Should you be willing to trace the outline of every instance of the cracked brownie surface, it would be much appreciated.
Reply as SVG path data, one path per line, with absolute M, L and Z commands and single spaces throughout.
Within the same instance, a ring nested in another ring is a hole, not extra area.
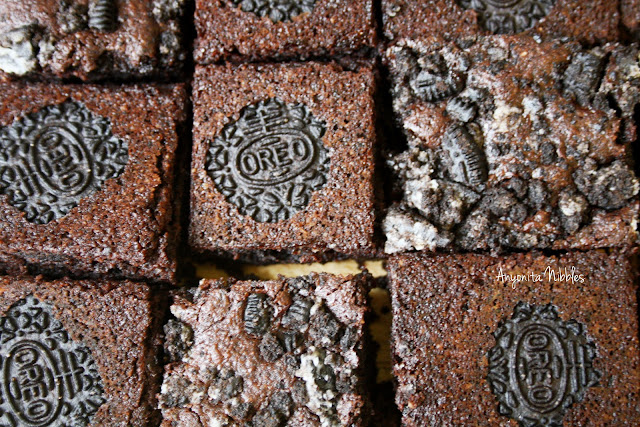
M 4 0 L 2 6 L 3 19 L 0 23 L 0 78 L 35 77 L 77 78 L 84 80 L 140 78 L 144 77 L 165 78 L 178 75 L 186 58 L 182 39 L 181 20 L 185 5 L 185 0 L 58 0 Z
M 511 36 L 494 36 L 466 40 L 457 44 L 442 44 L 437 41 L 401 41 L 387 50 L 386 58 L 391 70 L 393 107 L 408 144 L 407 151 L 389 159 L 389 166 L 398 175 L 401 199 L 390 207 L 383 225 L 387 240 L 385 252 L 446 248 L 460 250 L 547 249 L 582 249 L 632 245 L 636 239 L 637 194 L 640 186 L 630 164 L 630 145 L 636 138 L 636 125 L 633 120 L 634 109 L 638 102 L 638 48 L 612 45 L 585 50 L 575 43 L 537 42 L 530 38 Z
M 252 281 L 203 281 L 198 289 L 175 296 L 171 311 L 175 318 L 164 327 L 167 335 L 166 350 L 172 362 L 167 365 L 161 394 L 159 398 L 165 425 L 203 426 L 210 425 L 248 425 L 257 426 L 296 425 L 304 426 L 364 425 L 369 411 L 364 385 L 365 353 L 364 324 L 365 320 L 367 276 L 339 277 L 326 274 L 262 282 Z

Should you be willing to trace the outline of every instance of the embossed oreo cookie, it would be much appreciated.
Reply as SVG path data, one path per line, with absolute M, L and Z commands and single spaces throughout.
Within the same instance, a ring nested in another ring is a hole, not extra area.
M 231 0 L 233 5 L 241 9 L 246 12 L 250 12 L 262 17 L 267 17 L 274 22 L 289 21 L 302 13 L 312 12 L 317 0 Z
M 30 294 L 12 306 L 0 321 L 0 348 L 2 384 L 0 391 L 0 421 L 2 425 L 15 426 L 19 425 L 34 426 L 87 426 L 100 406 L 107 400 L 104 396 L 103 385 L 91 352 L 86 346 L 71 339 L 61 323 L 53 316 L 51 304 L 40 302 Z
M 393 256 L 387 262 L 392 303 L 393 327 L 392 331 L 393 369 L 397 382 L 396 401 L 406 426 L 466 426 L 470 425 L 539 427 L 637 425 L 640 402 L 640 351 L 638 336 L 637 293 L 637 273 L 629 255 L 613 250 L 609 251 L 568 252 L 560 255 L 546 256 L 533 251 L 505 256 L 466 254 L 453 255 L 418 253 Z
M 557 0 L 458 0 L 459 4 L 466 9 L 473 9 L 478 13 L 480 23 L 488 30 L 496 34 L 512 34 L 524 31 L 532 27 L 540 19 L 544 17 L 548 14 L 555 4 Z
M 242 109 L 238 120 L 225 126 L 222 131 L 209 145 L 205 166 L 208 174 L 213 180 L 218 190 L 244 214 L 260 222 L 276 222 L 285 220 L 306 207 L 314 191 L 321 189 L 326 182 L 329 165 L 329 153 L 322 141 L 326 128 L 323 122 L 315 118 L 303 104 L 286 104 L 274 97 Z
M 115 30 L 118 24 L 118 12 L 116 0 L 90 0 L 88 10 L 88 26 L 99 31 L 109 32 Z
M 80 103 L 68 101 L 59 105 L 48 106 L 13 123 L 0 129 L 0 193 L 8 196 L 9 203 L 24 213 L 27 220 L 39 224 L 45 224 L 63 217 L 84 198 L 100 190 L 106 180 L 117 177 L 123 172 L 128 159 L 128 142 L 112 135 L 110 121 L 94 114 Z
M 601 374 L 593 366 L 593 361 L 596 356 L 595 344 L 586 337 L 584 326 L 573 320 L 566 322 L 559 318 L 557 308 L 550 304 L 542 306 L 519 303 L 515 308 L 512 318 L 503 321 L 494 334 L 497 343 L 488 353 L 489 366 L 488 381 L 499 402 L 499 413 L 516 420 L 523 426 L 538 425 L 562 425 L 564 415 L 570 406 L 582 401 L 587 388 L 597 385 Z

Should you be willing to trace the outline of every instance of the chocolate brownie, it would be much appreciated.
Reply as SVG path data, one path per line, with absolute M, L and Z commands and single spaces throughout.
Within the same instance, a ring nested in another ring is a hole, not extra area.
M 185 119 L 186 94 L 183 86 L 153 86 L 147 85 L 115 87 L 2 84 L 3 103 L 0 107 L 0 268 L 12 273 L 70 274 L 76 277 L 108 276 L 115 278 L 147 279 L 156 282 L 174 282 L 176 268 L 175 257 L 178 229 L 174 211 L 173 187 L 177 147 L 181 127 Z
M 392 286 L 394 370 L 398 383 L 396 400 L 403 414 L 403 425 L 515 425 L 527 426 L 638 425 L 640 421 L 640 357 L 636 295 L 637 287 L 635 270 L 626 257 L 618 252 L 593 251 L 584 253 L 570 253 L 559 256 L 544 256 L 534 253 L 497 257 L 478 255 L 445 255 L 411 254 L 392 257 L 388 264 Z
M 636 40 L 640 37 L 640 0 L 621 0 L 621 18 L 622 22 L 626 28 Z
M 4 77 L 40 76 L 89 80 L 112 78 L 166 77 L 177 75 L 186 57 L 182 41 L 180 22 L 184 7 L 185 0 L 3 0 L 0 21 L 0 81 Z
M 160 387 L 162 370 L 158 358 L 162 344 L 160 340 L 164 304 L 162 295 L 152 295 L 146 285 L 128 282 L 84 281 L 59 280 L 47 281 L 40 278 L 1 277 L 0 282 L 0 351 L 3 376 L 0 404 L 0 424 L 10 426 L 138 426 L 157 425 L 160 417 L 156 395 Z
M 364 426 L 370 410 L 364 385 L 366 369 L 365 356 L 365 323 L 369 277 L 364 275 L 342 277 L 325 274 L 313 274 L 304 277 L 267 281 L 203 280 L 197 290 L 176 295 L 170 310 L 175 317 L 166 324 L 166 351 L 172 362 L 166 366 L 160 399 L 164 426 L 177 425 L 205 426 L 210 425 L 250 425 L 257 426 L 295 425 L 316 426 L 343 425 Z
M 376 46 L 376 33 L 373 0 L 222 0 L 218 1 L 196 0 L 195 23 L 198 35 L 195 41 L 194 56 L 196 62 L 202 64 L 210 64 L 223 59 L 233 59 L 254 60 L 295 58 L 302 59 L 315 56 L 331 56 L 339 54 L 355 53 Z
M 630 146 L 636 139 L 636 126 L 633 121 L 634 108 L 638 105 L 637 48 L 612 45 L 585 50 L 576 43 L 542 42 L 524 36 L 489 36 L 465 41 L 462 45 L 423 41 L 402 41 L 387 50 L 386 57 L 391 70 L 394 109 L 408 143 L 407 150 L 388 161 L 399 178 L 400 198 L 389 210 L 383 226 L 387 239 L 385 250 L 390 253 L 412 249 L 501 250 L 509 248 L 585 249 L 630 246 L 636 241 L 637 196 L 640 185 L 630 165 Z
M 193 87 L 194 117 L 191 194 L 190 246 L 197 252 L 227 253 L 240 258 L 252 253 L 294 256 L 297 261 L 309 262 L 340 254 L 365 257 L 374 250 L 375 203 L 373 182 L 375 129 L 374 108 L 374 76 L 369 68 L 363 67 L 356 71 L 345 71 L 334 64 L 300 63 L 282 64 L 197 67 Z
M 406 38 L 441 37 L 451 40 L 473 36 L 496 34 L 522 34 L 548 40 L 567 37 L 589 45 L 619 40 L 620 36 L 619 0 L 382 0 L 383 24 L 385 36 L 391 40 Z

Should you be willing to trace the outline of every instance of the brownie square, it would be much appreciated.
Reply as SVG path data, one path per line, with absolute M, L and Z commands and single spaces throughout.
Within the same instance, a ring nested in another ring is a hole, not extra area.
M 307 262 L 318 260 L 336 253 L 366 257 L 374 248 L 374 185 L 373 181 L 375 128 L 374 111 L 374 76 L 369 68 L 363 67 L 358 71 L 344 71 L 336 65 L 307 64 L 282 64 L 197 67 L 193 87 L 194 117 L 191 194 L 190 246 L 197 252 L 222 252 L 240 257 L 259 251 Z
M 174 282 L 176 266 L 175 257 L 178 230 L 175 215 L 173 188 L 178 141 L 185 114 L 186 93 L 183 86 L 152 86 L 148 85 L 115 87 L 2 84 L 0 88 L 3 98 L 0 114 L 0 268 L 15 274 L 40 272 L 54 275 L 69 274 L 75 277 L 94 277 L 104 275 L 115 278 L 147 279 L 156 282 Z
M 161 296 L 153 296 L 146 285 L 129 282 L 85 281 L 58 280 L 46 281 L 40 278 L 19 278 L 1 277 L 0 282 L 0 351 L 3 376 L 0 421 L 4 425 L 34 426 L 39 425 L 94 426 L 117 425 L 138 426 L 157 425 L 160 416 L 156 397 L 161 381 L 161 367 L 158 356 L 161 345 L 160 336 L 164 307 Z
M 267 281 L 203 280 L 197 290 L 175 295 L 170 312 L 176 317 L 166 324 L 166 352 L 173 362 L 166 365 L 160 400 L 164 426 L 177 425 L 301 425 L 310 426 L 341 425 L 364 426 L 370 410 L 364 384 L 366 371 L 365 322 L 370 277 L 363 275 L 342 277 L 325 274 L 313 274 L 305 277 Z
M 392 288 L 394 372 L 398 382 L 396 401 L 403 413 L 403 425 L 634 425 L 640 421 L 640 354 L 638 342 L 638 316 L 636 298 L 636 274 L 628 258 L 618 252 L 593 251 L 555 256 L 544 256 L 534 253 L 497 257 L 477 255 L 439 255 L 414 254 L 392 257 L 388 264 Z
M 390 166 L 397 175 L 398 200 L 389 210 L 383 226 L 387 239 L 385 250 L 390 253 L 415 249 L 492 250 L 545 248 L 559 250 L 631 246 L 637 239 L 638 192 L 640 185 L 630 164 L 631 146 L 637 138 L 634 110 L 638 104 L 637 47 L 613 45 L 583 50 L 579 44 L 556 41 L 538 43 L 529 36 L 491 36 L 455 44 L 438 43 L 431 40 L 402 40 L 385 52 L 392 79 L 393 106 L 408 145 L 405 151 L 390 160 Z
M 0 79 L 12 77 L 35 77 L 78 78 L 84 80 L 111 78 L 170 77 L 178 74 L 186 57 L 183 47 L 180 22 L 184 7 L 185 0 L 3 0 L 0 24 Z
M 197 63 L 210 64 L 223 59 L 263 60 L 270 59 L 321 57 L 352 53 L 376 46 L 376 33 L 373 0 L 259 0 L 253 1 L 231 0 L 212 1 L 204 0 L 196 0 L 195 22 L 197 33 L 194 49 L 194 58 Z
M 451 40 L 473 36 L 496 34 L 520 34 L 548 40 L 567 37 L 589 45 L 618 40 L 620 36 L 619 26 L 620 22 L 619 0 L 527 0 L 505 1 L 481 0 L 382 0 L 382 17 L 385 36 L 390 40 L 405 38 L 440 37 Z
M 621 19 L 627 31 L 631 33 L 636 41 L 640 35 L 640 0 L 621 0 Z

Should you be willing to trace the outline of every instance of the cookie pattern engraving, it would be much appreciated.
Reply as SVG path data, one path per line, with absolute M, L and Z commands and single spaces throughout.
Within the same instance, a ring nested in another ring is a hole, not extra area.
M 232 4 L 245 12 L 250 12 L 262 17 L 268 17 L 272 22 L 288 21 L 297 16 L 303 13 L 308 13 L 312 12 L 315 5 L 316 0 L 232 0 Z
M 2 382 L 0 389 L 0 424 L 8 426 L 60 426 L 86 426 L 102 404 L 106 402 L 101 379 L 91 353 L 87 347 L 72 340 L 62 325 L 53 315 L 51 306 L 38 300 L 31 295 L 13 305 L 0 321 L 0 359 Z
M 488 167 L 485 155 L 473 137 L 464 126 L 455 125 L 447 130 L 443 139 L 442 146 L 445 157 L 445 163 L 448 174 L 452 180 L 466 185 L 478 191 L 483 189 L 488 177 Z
M 118 22 L 118 13 L 116 0 L 92 0 L 89 2 L 88 15 L 88 24 L 90 28 L 105 32 L 110 32 L 116 29 Z
M 60 105 L 48 106 L 13 123 L 0 129 L 0 194 L 7 195 L 10 204 L 23 212 L 28 221 L 39 224 L 45 224 L 64 216 L 84 198 L 98 191 L 107 179 L 118 177 L 123 171 L 128 159 L 128 143 L 112 135 L 109 120 L 95 115 L 80 103 L 66 102 Z
M 287 104 L 273 98 L 244 108 L 238 120 L 225 126 L 220 135 L 210 142 L 205 163 L 206 170 L 218 189 L 243 215 L 247 215 L 260 222 L 276 222 L 287 219 L 307 206 L 313 193 L 325 186 L 329 164 L 329 153 L 322 140 L 325 130 L 325 124 L 313 117 L 308 109 L 302 104 Z
M 462 8 L 475 10 L 478 14 L 478 18 L 481 25 L 489 31 L 495 34 L 515 34 L 526 30 L 530 28 L 539 20 L 547 15 L 555 4 L 556 0 L 458 0 Z
M 410 82 L 410 86 L 416 96 L 430 102 L 435 102 L 446 98 L 459 92 L 464 88 L 466 76 L 461 72 L 452 68 L 444 56 L 439 53 L 435 53 L 424 57 L 420 59 L 419 64 L 420 70 Z
M 570 406 L 582 400 L 588 388 L 597 384 L 601 374 L 593 366 L 593 361 L 596 356 L 595 344 L 587 338 L 583 326 L 574 320 L 564 321 L 559 318 L 556 307 L 552 305 L 538 306 L 520 302 L 516 307 L 512 318 L 503 321 L 495 332 L 496 344 L 489 352 L 489 373 L 487 378 L 492 390 L 499 402 L 499 413 L 516 420 L 523 426 L 561 426 L 564 415 Z

